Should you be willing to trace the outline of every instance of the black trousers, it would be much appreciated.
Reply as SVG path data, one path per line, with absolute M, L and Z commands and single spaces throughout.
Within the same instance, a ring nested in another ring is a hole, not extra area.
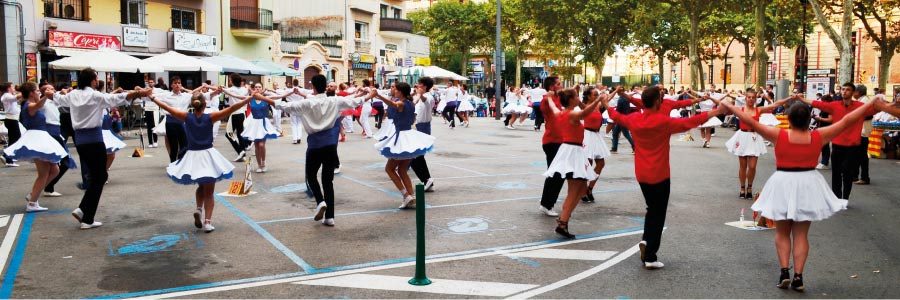
M 338 165 L 338 161 L 337 145 L 333 145 L 315 149 L 307 149 L 306 156 L 305 174 L 308 187 L 311 191 L 316 200 L 317 205 L 324 201 L 327 206 L 325 214 L 325 218 L 334 218 L 334 190 L 333 186 L 334 170 Z M 320 167 L 322 171 L 321 180 L 321 187 L 317 177 Z
M 512 114 L 508 114 L 505 118 L 504 121 L 504 125 L 509 126 L 511 118 L 512 118 Z
M 539 107 L 534 107 L 533 112 L 535 116 L 535 125 L 534 125 L 536 129 L 540 129 L 541 126 L 544 122 L 544 117 L 542 112 Z
M 541 206 L 547 209 L 551 209 L 555 206 L 561 190 L 565 182 L 565 178 L 556 173 L 553 177 L 549 177 L 545 179 L 541 199 Z M 561 145 L 561 144 L 550 143 L 542 145 L 543 150 L 545 154 L 548 168 L 552 162 L 556 155 Z
M 154 112 L 150 111 L 144 111 L 144 119 L 147 132 L 148 140 L 148 144 L 153 144 L 158 142 L 158 135 L 152 132 L 155 127 Z
M 659 250 L 666 216 L 667 208 L 670 192 L 670 178 L 659 183 L 651 184 L 639 183 L 647 207 L 647 211 L 645 217 L 644 230 L 642 240 L 647 242 L 644 260 L 646 262 L 654 262 L 658 260 L 657 255 L 657 251 Z
M 373 105 L 373 109 L 376 111 L 375 118 L 375 127 L 378 129 L 382 128 L 381 127 L 385 112 L 383 105 L 379 106 Z
M 184 155 L 187 145 L 185 129 L 183 124 L 175 123 L 167 123 L 165 124 L 166 128 L 166 139 L 169 144 L 169 153 L 170 162 L 173 162 L 179 159 Z
M 868 149 L 869 137 L 861 137 L 861 142 L 858 148 L 858 161 L 860 168 L 859 179 L 866 182 L 870 182 L 869 171 L 869 162 Z
M 858 146 L 842 146 L 833 144 L 832 149 L 832 189 L 835 195 L 841 199 L 849 199 L 852 188 L 852 183 L 857 177 L 859 169 L 859 161 Z
M 444 108 L 442 112 L 442 116 L 449 122 L 451 127 L 455 127 L 455 119 L 457 106 L 448 102 L 448 103 Z
M 429 170 L 424 155 L 421 156 L 419 156 L 412 160 L 411 167 L 416 175 L 420 181 L 424 183 L 428 181 L 432 177 Z M 419 123 L 415 125 L 416 130 L 431 135 L 431 123 Z
M 19 122 L 16 120 L 4 119 L 3 122 L 8 131 L 8 136 L 7 145 L 10 146 L 17 142 L 21 137 L 21 132 L 19 126 Z M 7 163 L 13 163 L 12 158 L 8 157 L 4 154 L 4 157 Z
M 240 153 L 246 149 L 252 143 L 249 140 L 241 135 L 244 129 L 243 125 L 245 118 L 245 114 L 234 114 L 229 117 L 232 123 L 232 129 L 236 137 L 234 137 L 237 141 L 229 139 L 229 141 L 236 152 Z
M 60 129 L 62 137 L 64 143 L 66 143 L 70 137 L 74 137 L 74 130 L 72 124 L 71 117 L 71 113 L 60 113 Z
M 830 161 L 831 153 L 831 144 L 829 143 L 825 143 L 827 144 L 824 144 L 821 150 L 821 158 L 820 163 L 823 165 L 828 166 Z
M 612 132 L 612 145 L 610 150 L 614 152 L 618 150 L 619 140 L 620 134 L 626 138 L 633 149 L 634 149 L 634 144 L 632 136 L 628 129 L 619 125 L 614 125 Z
M 90 179 L 80 204 L 79 207 L 84 214 L 82 220 L 83 223 L 92 224 L 96 213 L 105 183 L 109 177 L 106 168 L 106 148 L 103 142 L 92 143 L 81 145 L 76 145 L 76 149 L 79 155 L 82 167 L 88 169 Z
M 51 193 L 55 191 L 55 186 L 67 171 L 68 171 L 69 167 L 68 161 L 70 160 L 68 155 L 62 159 L 59 164 L 59 171 L 58 175 L 49 182 L 44 189 L 44 193 L 45 192 Z M 67 148 L 61 136 L 51 135 L 51 137 L 55 139 L 63 148 Z

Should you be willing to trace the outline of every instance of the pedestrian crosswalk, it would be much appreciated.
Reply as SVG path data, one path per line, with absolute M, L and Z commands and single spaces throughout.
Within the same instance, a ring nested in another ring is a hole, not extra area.
M 416 292 L 439 294 L 445 294 L 490 297 L 505 297 L 538 287 L 538 285 L 528 284 L 519 284 L 495 282 L 471 281 L 444 279 L 432 279 L 432 284 L 423 286 L 417 286 L 407 283 L 409 277 L 368 274 L 352 274 L 349 275 L 297 282 L 295 284 L 305 285 L 326 286 L 350 288 L 362 288 L 380 290 Z
M 505 256 L 514 257 L 539 258 L 556 259 L 583 260 L 601 261 L 606 260 L 618 253 L 614 251 L 577 250 L 565 249 L 556 249 L 548 248 L 546 249 L 541 249 L 519 252 L 508 254 Z

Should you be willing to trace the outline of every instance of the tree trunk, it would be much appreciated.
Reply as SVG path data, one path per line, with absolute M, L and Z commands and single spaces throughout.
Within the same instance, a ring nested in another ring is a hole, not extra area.
M 852 28 L 853 24 L 852 20 L 853 0 L 843 0 L 842 5 L 843 13 L 842 17 L 841 34 L 838 34 L 831 25 L 828 18 L 824 14 L 820 6 L 820 0 L 811 0 L 810 2 L 819 24 L 824 30 L 835 45 L 840 54 L 839 68 L 838 73 L 838 84 L 849 83 L 853 83 L 853 71 L 852 66 L 854 58 L 854 54 L 850 44 L 850 40 L 852 33 Z
M 596 82 L 601 83 L 603 82 L 603 76 L 602 72 L 605 65 L 605 59 L 600 58 L 602 59 L 598 59 L 598 61 L 592 62 L 593 67 L 595 71 L 596 77 L 597 75 Z
M 751 69 L 751 65 L 752 59 L 750 53 L 750 46 L 748 41 L 744 45 L 744 73 L 743 88 L 746 89 L 750 81 Z
M 754 58 L 757 62 L 756 75 L 756 87 L 762 87 L 766 86 L 768 66 L 768 56 L 766 50 L 767 39 L 765 30 L 766 22 L 766 5 L 765 1 L 757 0 L 755 3 L 755 33 Z
M 666 86 L 665 75 L 665 69 L 664 64 L 665 60 L 664 53 L 661 53 L 657 55 L 657 56 L 659 72 L 659 84 L 660 84 L 665 87 Z
M 896 49 L 886 49 L 882 48 L 881 55 L 879 59 L 878 80 L 878 88 L 883 91 L 887 94 L 886 90 L 887 86 L 887 82 L 889 78 L 889 71 L 892 57 L 893 57 Z
M 468 55 L 467 54 L 468 50 L 462 52 L 461 56 L 460 65 L 461 69 L 460 74 L 462 76 L 467 76 L 467 68 L 468 58 L 467 60 Z M 499 65 L 498 68 L 499 70 Z
M 516 53 L 516 57 L 515 76 L 515 86 L 517 87 L 521 86 L 521 57 L 520 53 Z
M 702 86 L 702 79 L 700 61 L 698 50 L 699 38 L 699 22 L 700 24 L 699 16 L 695 15 L 700 12 L 688 12 L 690 15 L 690 20 L 689 49 L 690 71 L 691 78 L 690 82 L 692 89 L 697 90 L 698 88 L 698 83 Z

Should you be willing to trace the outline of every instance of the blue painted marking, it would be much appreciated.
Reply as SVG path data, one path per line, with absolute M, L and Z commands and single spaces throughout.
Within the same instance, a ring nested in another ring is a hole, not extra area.
M 91 299 L 114 299 L 138 297 L 143 297 L 167 293 L 187 291 L 223 286 L 272 280 L 306 275 L 328 273 L 369 267 L 395 264 L 414 261 L 415 257 L 408 257 L 351 265 L 316 269 L 310 272 L 298 272 L 242 279 L 208 283 L 170 288 L 127 293 L 93 297 Z M 505 246 L 482 249 L 427 256 L 426 259 L 434 259 L 506 250 L 558 243 L 569 241 L 569 239 L 554 239 L 522 244 Z M 582 239 L 597 237 L 633 232 L 642 230 L 642 227 L 632 227 L 623 229 L 582 235 L 576 237 Z
M 495 185 L 495 189 L 505 190 L 524 189 L 528 187 L 528 185 L 524 182 L 502 182 Z
M 479 232 L 486 231 L 488 230 L 490 226 L 488 222 L 484 219 L 477 217 L 469 217 L 467 218 L 459 218 L 447 223 L 447 228 L 452 232 L 460 234 Z
M 511 259 L 515 261 L 520 262 L 529 266 L 534 267 L 536 268 L 541 266 L 542 265 L 538 262 L 527 258 L 512 256 L 507 256 Z
M 129 242 L 124 245 L 117 245 L 118 241 L 112 240 L 108 242 L 108 252 L 109 256 L 121 256 L 173 251 L 182 250 L 190 250 L 192 245 L 195 248 L 202 248 L 203 244 L 201 240 L 196 238 L 191 233 L 172 233 L 170 234 L 164 234 L 154 235 L 148 238 Z M 193 244 L 189 243 L 193 240 Z
M 534 161 L 529 164 L 529 165 L 533 167 L 540 168 L 546 168 L 548 167 L 546 163 L 546 161 Z
M 384 169 L 385 165 L 385 163 L 372 163 L 370 164 L 365 166 L 364 169 L 371 170 L 375 170 Z
M 219 195 L 215 195 L 215 200 L 227 208 L 270 243 L 279 251 L 285 255 L 305 272 L 309 272 L 316 269 L 298 256 L 268 232 L 260 226 L 244 213 L 235 207 L 228 201 Z
M 306 187 L 305 184 L 299 184 L 295 183 L 293 184 L 289 184 L 272 188 L 270 191 L 272 193 L 277 193 L 281 194 L 285 193 L 304 192 L 306 191 Z
M 371 188 L 385 193 L 393 197 L 397 197 L 399 198 L 404 196 L 399 193 L 399 192 L 386 189 L 382 188 L 370 183 L 360 180 L 347 176 L 342 173 L 335 176 L 338 177 L 344 178 L 362 185 Z
M 20 269 L 24 256 L 31 230 L 36 214 L 31 213 L 26 214 L 21 228 L 21 232 L 16 241 L 16 247 L 13 253 L 0 287 L 0 299 L 7 299 L 11 298 L 18 271 Z

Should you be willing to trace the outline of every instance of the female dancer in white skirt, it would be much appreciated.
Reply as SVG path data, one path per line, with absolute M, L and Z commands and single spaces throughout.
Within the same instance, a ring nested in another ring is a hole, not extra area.
M 789 287 L 798 291 L 804 291 L 802 275 L 809 250 L 809 245 L 807 237 L 811 222 L 825 219 L 846 208 L 847 200 L 837 198 L 821 174 L 815 170 L 822 145 L 862 118 L 872 107 L 871 102 L 845 116 L 842 120 L 832 125 L 814 130 L 809 130 L 811 107 L 801 102 L 791 104 L 787 112 L 791 129 L 781 129 L 760 124 L 753 117 L 728 103 L 723 102 L 726 107 L 763 137 L 775 143 L 775 157 L 777 170 L 767 181 L 752 209 L 759 212 L 764 217 L 776 221 L 775 245 L 781 269 L 777 287 L 784 289 Z M 791 257 L 793 257 L 795 272 L 792 279 L 789 273 Z
M 524 123 L 524 121 L 530 117 L 532 110 L 532 101 L 540 101 L 540 99 L 536 100 L 530 98 L 530 94 L 527 89 L 528 88 L 523 87 L 518 89 L 516 93 L 518 101 L 518 108 L 517 112 L 519 116 L 518 119 L 518 124 L 520 125 Z M 514 120 L 509 123 L 513 123 Z
M 207 233 L 214 231 L 211 221 L 215 202 L 213 197 L 216 181 L 232 178 L 234 166 L 213 147 L 213 140 L 212 127 L 215 122 L 220 121 L 239 109 L 251 100 L 248 98 L 234 104 L 223 110 L 210 113 L 205 113 L 206 99 L 201 93 L 194 93 L 191 100 L 192 113 L 176 109 L 153 97 L 149 98 L 161 108 L 168 112 L 170 117 L 183 121 L 187 138 L 187 151 L 182 158 L 169 164 L 167 168 L 167 174 L 175 183 L 187 185 L 197 184 L 196 197 L 196 210 L 193 214 L 195 227 L 203 229 Z
M 603 116 L 602 112 L 605 112 L 605 107 L 599 107 L 598 110 L 590 111 L 584 119 L 584 147 L 589 161 L 593 167 L 593 171 L 599 177 L 605 165 L 605 158 L 611 155 L 608 147 L 605 142 L 605 135 L 601 130 L 603 120 Z M 585 90 L 583 94 L 584 101 L 587 106 L 594 102 L 598 102 L 601 96 L 598 89 L 592 86 L 588 86 Z M 587 191 L 585 196 L 581 198 L 582 201 L 592 203 L 595 201 L 592 191 L 598 179 L 595 179 L 588 182 Z
M 108 172 L 115 159 L 116 152 L 126 147 L 127 145 L 111 131 L 112 127 L 112 119 L 110 113 L 110 109 L 118 109 L 116 108 L 103 109 L 103 119 L 101 125 L 103 139 L 107 154 L 106 167 Z
M 244 121 L 244 131 L 240 134 L 252 142 L 255 148 L 255 153 L 258 167 L 255 172 L 258 173 L 263 173 L 267 171 L 266 162 L 266 140 L 278 138 L 278 133 L 271 121 L 267 118 L 270 106 L 275 104 L 274 100 L 283 98 L 290 93 L 283 95 L 274 95 L 266 97 L 262 95 L 264 91 L 261 83 L 255 83 L 252 90 L 251 95 L 242 97 L 238 95 L 230 94 L 227 90 L 223 90 L 228 96 L 245 99 L 253 99 L 248 106 L 251 116 Z
M 745 122 L 739 122 L 739 129 L 725 144 L 727 150 L 739 158 L 739 168 L 738 173 L 740 188 L 739 198 L 753 199 L 753 183 L 755 179 L 756 172 L 756 168 L 759 156 L 767 153 L 767 147 L 762 137 L 757 134 L 753 128 Z M 793 97 L 780 100 L 770 105 L 763 107 L 756 107 L 757 99 L 757 95 L 756 91 L 749 88 L 745 94 L 744 105 L 741 109 L 745 113 L 750 114 L 758 123 L 762 114 L 772 112 L 775 108 L 784 104 Z
M 474 105 L 470 101 L 472 97 L 468 92 L 466 84 L 463 84 L 461 90 L 461 94 L 459 98 L 459 103 L 457 109 L 457 115 L 462 121 L 461 125 L 465 127 L 469 127 L 469 114 L 476 110 Z
M 570 218 L 581 197 L 585 195 L 587 188 L 587 182 L 595 180 L 598 176 L 592 169 L 583 145 L 585 132 L 584 127 L 581 121 L 592 112 L 596 111 L 602 101 L 596 101 L 586 106 L 583 110 L 579 109 L 579 97 L 575 89 L 565 89 L 558 93 L 562 109 L 550 104 L 552 115 L 545 118 L 556 118 L 554 123 L 562 135 L 563 143 L 543 176 L 552 177 L 558 175 L 566 179 L 568 187 L 568 192 L 557 222 L 556 232 L 567 238 L 576 238 L 573 234 L 569 233 L 568 224 Z
M 12 159 L 20 161 L 34 161 L 37 172 L 37 176 L 30 192 L 26 197 L 26 212 L 34 212 L 45 211 L 48 209 L 40 206 L 38 200 L 42 191 L 49 181 L 56 177 L 59 171 L 58 163 L 68 155 L 64 148 L 47 132 L 45 115 L 42 109 L 47 97 L 40 97 L 35 83 L 27 82 L 18 89 L 25 101 L 18 120 L 26 129 L 20 138 L 13 144 L 4 149 L 3 154 Z
M 432 151 L 435 137 L 418 131 L 413 128 L 415 120 L 415 110 L 411 95 L 411 87 L 407 83 L 399 82 L 394 84 L 391 92 L 394 100 L 382 96 L 376 92 L 371 93 L 371 96 L 378 96 L 387 106 L 387 113 L 393 121 L 395 132 L 384 139 L 375 144 L 375 148 L 388 159 L 385 168 L 387 174 L 404 197 L 400 209 L 415 207 L 415 198 L 413 194 L 414 190 L 408 172 L 412 159 Z
M 704 142 L 702 146 L 704 148 L 710 148 L 710 142 L 712 134 L 712 129 L 717 126 L 719 126 L 723 123 L 716 117 L 711 118 L 705 123 L 700 126 L 701 136 Z M 707 100 L 699 102 L 699 112 L 709 112 L 713 110 L 716 106 L 715 102 L 711 99 L 707 99 Z M 717 100 L 721 100 L 725 95 L 713 94 L 712 93 L 708 96 Z
M 519 102 L 518 98 L 520 94 L 516 92 L 516 88 L 511 86 L 505 95 L 505 100 L 504 105 L 501 110 L 502 114 L 507 115 L 504 121 L 506 128 L 511 130 L 516 129 L 514 125 L 515 121 L 519 116 L 520 109 L 518 106 Z

